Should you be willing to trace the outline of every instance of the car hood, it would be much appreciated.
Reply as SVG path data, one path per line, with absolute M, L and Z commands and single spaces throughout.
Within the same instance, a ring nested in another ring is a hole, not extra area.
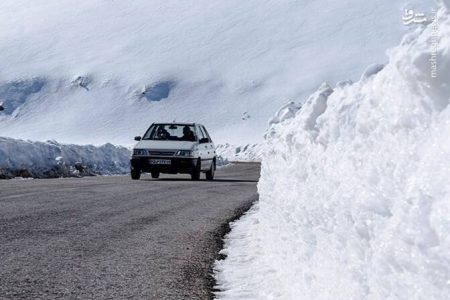
M 182 141 L 168 141 L 148 140 L 141 140 L 136 144 L 134 148 L 139 149 L 148 149 L 169 150 L 190 150 L 194 147 L 195 143 L 196 142 Z

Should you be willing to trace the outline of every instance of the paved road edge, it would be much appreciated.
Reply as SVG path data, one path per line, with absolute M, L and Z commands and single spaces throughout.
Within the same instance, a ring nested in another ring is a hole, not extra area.
M 234 210 L 233 215 L 220 225 L 212 234 L 212 238 L 214 253 L 213 257 L 209 260 L 208 275 L 205 280 L 206 288 L 208 292 L 208 299 L 214 299 L 214 293 L 218 291 L 215 287 L 216 285 L 216 280 L 214 276 L 214 272 L 213 268 L 215 261 L 225 259 L 226 257 L 219 253 L 224 247 L 224 238 L 231 230 L 230 224 L 240 219 L 258 200 L 259 196 L 256 194 L 242 205 L 238 208 Z

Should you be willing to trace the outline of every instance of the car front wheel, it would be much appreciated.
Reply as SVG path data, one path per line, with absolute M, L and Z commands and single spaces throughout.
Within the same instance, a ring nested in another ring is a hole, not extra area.
M 199 157 L 197 160 L 197 162 L 195 168 L 192 172 L 191 175 L 191 179 L 194 180 L 198 180 L 200 179 L 201 167 L 201 161 Z
M 132 180 L 139 180 L 141 176 L 141 174 L 140 170 L 131 170 L 131 176 Z
M 151 177 L 156 179 L 159 178 L 160 174 L 160 172 L 151 172 Z
M 214 178 L 216 166 L 215 160 L 214 159 L 211 165 L 211 169 L 210 170 L 206 172 L 206 179 L 209 180 L 213 180 Z

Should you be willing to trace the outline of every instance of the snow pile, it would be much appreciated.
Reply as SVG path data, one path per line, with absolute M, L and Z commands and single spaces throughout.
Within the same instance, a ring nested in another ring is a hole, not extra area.
M 235 146 L 227 143 L 225 144 L 220 144 L 216 146 L 216 152 L 218 157 L 220 161 L 229 162 L 257 162 L 261 161 L 263 150 L 263 144 L 249 144 L 242 146 Z
M 90 145 L 83 146 L 75 145 L 64 145 L 53 141 L 43 142 L 35 142 L 5 138 L 0 137 L 0 178 L 10 178 L 18 176 L 27 177 L 44 178 L 93 175 L 98 174 L 121 174 L 129 172 L 129 160 L 132 153 L 127 148 L 121 147 L 117 147 L 111 144 L 107 144 L 97 147 Z
M 269 120 L 269 128 L 276 124 L 278 124 L 286 120 L 294 117 L 297 112 L 297 111 L 301 109 L 301 105 L 300 105 L 292 101 L 282 106 L 275 115 L 274 117 Z
M 390 60 L 385 67 L 369 67 L 358 83 L 340 84 L 333 89 L 325 84 L 308 99 L 294 117 L 273 125 L 267 137 L 268 148 L 263 157 L 262 176 L 259 185 L 260 201 L 246 216 L 233 225 L 223 252 L 228 257 L 216 264 L 218 299 L 447 299 L 450 294 L 450 39 L 450 17 L 445 9 L 441 7 L 435 22 L 406 36 L 398 47 L 389 52 Z M 437 63 L 437 72 L 433 75 L 433 57 Z
M 428 4 L 428 0 L 331 1 L 327 0 L 214 1 L 144 0 L 125 1 L 97 0 L 82 1 L 76 0 L 54 1 L 1 0 L 0 7 L 0 102 L 4 102 L 5 110 L 0 113 L 0 136 L 44 141 L 50 139 L 65 143 L 101 145 L 108 142 L 127 146 L 132 144 L 134 136 L 143 134 L 152 122 L 190 121 L 204 124 L 216 142 L 238 145 L 245 143 L 260 143 L 268 120 L 275 110 L 288 100 L 307 97 L 320 80 L 334 81 L 343 78 L 356 80 L 366 65 L 384 60 L 383 50 L 397 44 L 409 27 L 402 25 L 401 17 L 405 6 L 419 10 Z

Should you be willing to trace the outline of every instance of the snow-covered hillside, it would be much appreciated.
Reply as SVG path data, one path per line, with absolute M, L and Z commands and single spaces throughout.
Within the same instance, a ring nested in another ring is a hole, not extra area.
M 228 257 L 215 265 L 220 299 L 448 299 L 450 294 L 450 45 L 450 1 L 446 0 L 447 10 L 442 8 L 435 23 L 406 36 L 400 45 L 389 52 L 390 61 L 381 71 L 379 67 L 369 67 L 361 80 L 353 84 L 341 84 L 333 88 L 325 84 L 307 100 L 298 112 L 280 122 L 274 122 L 267 135 L 267 148 L 263 157 L 262 173 L 259 185 L 260 201 L 244 218 L 233 225 L 223 252 Z M 432 73 L 437 61 L 437 73 Z
M 5 111 L 0 113 L 0 136 L 38 140 L 54 139 L 64 143 L 95 144 L 110 143 L 128 145 L 133 144 L 132 137 L 142 133 L 152 121 L 193 121 L 205 123 L 217 142 L 241 145 L 260 141 L 269 118 L 277 108 L 289 100 L 301 98 L 311 92 L 321 80 L 335 81 L 341 78 L 356 79 L 367 64 L 385 61 L 384 50 L 397 43 L 408 27 L 404 26 L 401 19 L 405 5 L 418 10 L 423 9 L 426 0 L 329 1 L 325 0 L 216 1 L 142 0 L 127 1 L 101 0 L 2 0 L 0 4 L 0 102 L 5 101 Z

